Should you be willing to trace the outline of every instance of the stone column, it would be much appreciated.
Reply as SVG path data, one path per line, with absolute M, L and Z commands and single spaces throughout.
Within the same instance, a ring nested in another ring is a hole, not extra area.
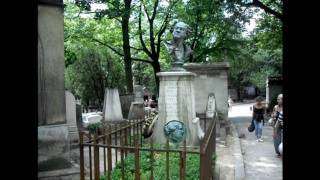
M 181 121 L 186 125 L 187 131 L 186 142 L 188 146 L 192 146 L 198 144 L 198 139 L 196 130 L 197 126 L 191 122 L 196 117 L 195 110 L 194 87 L 193 82 L 195 75 L 194 73 L 183 71 L 178 72 L 161 72 L 156 74 L 160 79 L 160 86 L 158 106 L 159 108 L 159 119 L 155 124 L 154 131 L 152 137 L 155 143 L 165 144 L 166 140 L 163 130 L 164 124 L 172 120 L 177 120 Z
M 62 124 L 66 124 L 65 107 L 65 98 L 64 75 L 64 53 L 63 8 L 62 1 L 49 1 L 53 3 L 50 5 L 48 0 L 47 0 L 45 4 L 39 4 L 38 7 L 38 98 L 38 116 L 39 118 L 38 125 Z
M 72 165 L 70 155 L 70 147 L 68 127 L 66 123 L 66 105 L 65 98 L 64 75 L 64 41 L 63 4 L 63 0 L 40 0 L 38 3 L 38 179 L 48 180 L 49 179 L 55 180 L 62 179 L 79 179 L 79 168 L 74 168 Z

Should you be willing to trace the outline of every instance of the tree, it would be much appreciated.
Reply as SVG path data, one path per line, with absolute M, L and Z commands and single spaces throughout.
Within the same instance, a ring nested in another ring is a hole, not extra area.
M 122 5 L 118 0 L 76 0 L 76 4 L 84 10 L 90 10 L 91 4 L 99 2 L 100 3 L 107 3 L 108 7 L 107 9 L 103 10 L 99 10 L 95 12 L 96 14 L 95 15 L 97 19 L 101 19 L 106 16 L 111 19 L 115 19 L 121 23 L 122 31 L 122 52 L 121 52 L 112 46 L 98 39 L 91 39 L 109 48 L 115 52 L 119 55 L 123 56 L 123 59 L 125 64 L 126 80 L 127 90 L 129 93 L 133 93 L 132 65 L 132 61 L 130 48 L 129 23 L 131 8 L 131 0 L 123 0 L 124 5 L 123 3 Z M 121 16 L 121 19 L 117 18 Z
M 114 88 L 115 87 L 119 88 L 119 92 L 126 92 L 122 82 L 125 82 L 124 64 L 116 54 L 108 48 L 95 41 L 88 41 L 88 39 L 102 38 L 109 37 L 108 40 L 114 42 L 118 42 L 121 37 L 121 29 L 114 25 L 113 20 L 105 19 L 99 22 L 91 18 L 82 18 L 80 13 L 79 8 L 69 3 L 65 8 L 64 33 L 65 57 L 66 68 L 65 79 L 65 87 L 71 91 L 76 97 L 81 99 L 84 106 L 95 105 L 101 109 L 104 96 L 104 91 L 106 87 Z M 118 36 L 112 35 L 112 33 L 119 34 Z M 105 26 L 105 24 L 109 24 L 111 26 Z
M 162 42 L 171 39 L 171 34 L 168 30 L 171 24 L 178 19 L 183 21 L 190 25 L 192 30 L 192 35 L 187 42 L 195 52 L 188 62 L 206 63 L 226 61 L 230 62 L 230 80 L 239 88 L 239 93 L 242 87 L 251 84 L 263 88 L 264 80 L 267 76 L 282 73 L 282 21 L 275 15 L 266 11 L 257 22 L 258 26 L 249 37 L 243 37 L 244 26 L 254 14 L 258 6 L 263 9 L 261 4 L 257 5 L 257 1 L 245 1 L 235 0 L 221 1 L 199 0 L 180 1 L 176 0 L 170 1 L 154 0 L 150 1 L 126 0 L 121 1 L 113 0 L 89 0 L 84 3 L 78 1 L 78 6 L 82 8 L 81 13 L 93 13 L 95 18 L 84 19 L 78 16 L 76 11 L 72 12 L 74 19 L 64 25 L 70 26 L 69 30 L 65 35 L 68 44 L 65 48 L 66 60 L 66 67 L 79 59 L 76 49 L 79 49 L 79 44 L 83 48 L 89 40 L 96 46 L 100 45 L 112 51 L 114 56 L 123 60 L 126 74 L 126 82 L 127 86 L 130 79 L 132 84 L 132 75 L 141 84 L 151 86 L 158 92 L 159 86 L 159 80 L 156 73 L 169 68 L 171 63 L 170 58 Z M 261 0 L 264 6 L 281 13 L 282 9 L 282 1 L 276 0 Z M 90 2 L 102 2 L 108 5 L 104 10 L 90 11 Z
M 272 15 L 278 19 L 282 22 L 283 22 L 283 17 L 282 13 L 283 5 L 283 0 L 253 0 L 250 2 L 249 2 L 245 0 L 228 0 L 228 3 L 231 4 L 237 4 L 241 6 L 248 7 L 255 7 L 259 8 L 263 10 L 267 13 Z
M 159 86 L 159 79 L 156 74 L 161 71 L 160 63 L 159 59 L 161 50 L 162 35 L 163 35 L 169 23 L 172 11 L 172 7 L 176 4 L 177 1 L 170 2 L 168 7 L 163 7 L 159 6 L 159 0 L 155 0 L 154 2 L 141 0 L 139 5 L 138 14 L 138 29 L 137 34 L 139 38 L 139 42 L 137 50 L 142 50 L 147 56 L 147 58 L 143 60 L 135 59 L 137 61 L 148 63 L 152 66 L 154 78 L 156 83 L 156 91 L 158 94 Z M 143 26 L 143 22 L 147 23 Z
M 119 64 L 109 55 L 103 55 L 98 51 L 93 48 L 87 48 L 78 53 L 80 58 L 75 62 L 67 67 L 65 75 L 66 83 L 66 88 L 70 90 L 76 97 L 80 97 L 83 103 L 82 104 L 86 107 L 90 105 L 94 105 L 98 107 L 98 109 L 102 110 L 103 103 L 104 97 L 104 93 L 105 87 L 113 88 L 122 86 L 118 86 L 124 77 L 120 75 L 123 69 L 123 65 Z

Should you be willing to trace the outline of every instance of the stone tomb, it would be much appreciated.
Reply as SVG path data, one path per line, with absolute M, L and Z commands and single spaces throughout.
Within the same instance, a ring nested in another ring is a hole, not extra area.
M 152 137 L 155 143 L 164 144 L 166 143 L 166 139 L 163 128 L 166 123 L 172 120 L 177 120 L 181 121 L 185 124 L 187 131 L 186 136 L 186 140 L 187 146 L 192 146 L 199 145 L 199 139 L 197 136 L 197 125 L 191 122 L 196 118 L 195 107 L 194 91 L 193 82 L 195 75 L 194 73 L 183 71 L 179 72 L 161 72 L 156 74 L 160 79 L 159 104 L 159 118 L 155 124 L 154 131 Z
M 227 121 L 228 117 L 228 70 L 230 66 L 229 63 L 223 62 L 222 63 L 204 64 L 196 64 L 194 63 L 184 64 L 185 69 L 196 74 L 194 81 L 195 92 L 195 96 L 196 112 L 199 113 L 203 113 L 206 111 L 206 107 L 208 99 L 208 95 L 211 93 L 214 93 L 216 102 L 216 107 L 222 121 Z

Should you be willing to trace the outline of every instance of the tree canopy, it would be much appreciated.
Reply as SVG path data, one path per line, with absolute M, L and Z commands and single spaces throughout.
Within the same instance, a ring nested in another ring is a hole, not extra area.
M 175 21 L 181 20 L 190 25 L 193 33 L 187 42 L 195 53 L 186 62 L 206 63 L 223 62 L 230 62 L 230 71 L 229 75 L 230 83 L 240 91 L 245 85 L 253 85 L 259 88 L 264 88 L 267 76 L 282 75 L 282 0 L 255 0 L 251 1 L 241 0 L 227 0 L 223 1 L 213 0 L 147 0 L 79 0 L 73 1 L 65 0 L 65 54 L 66 76 L 66 88 L 70 89 L 78 97 L 90 103 L 95 102 L 99 103 L 103 102 L 104 87 L 118 87 L 122 93 L 132 93 L 134 84 L 141 84 L 152 90 L 155 95 L 158 91 L 159 82 L 156 73 L 170 68 L 171 64 L 169 56 L 162 42 L 171 38 L 170 28 Z M 245 35 L 246 25 L 251 19 L 257 15 L 256 26 L 249 35 Z M 104 4 L 104 8 L 93 8 L 96 3 Z

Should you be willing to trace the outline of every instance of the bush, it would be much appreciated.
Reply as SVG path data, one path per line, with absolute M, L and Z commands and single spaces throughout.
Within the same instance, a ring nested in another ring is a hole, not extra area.
M 187 154 L 186 159 L 186 177 L 193 180 L 200 179 L 200 154 Z M 153 169 L 154 179 L 166 179 L 166 152 L 154 152 L 154 156 Z M 141 180 L 149 180 L 151 173 L 151 156 L 150 152 L 142 151 L 140 153 L 140 176 Z M 171 152 L 169 155 L 169 176 L 171 180 L 179 179 L 180 175 L 180 154 Z M 134 179 L 135 173 L 134 154 L 130 153 L 124 161 L 124 173 L 126 179 Z M 122 169 L 121 163 L 117 163 L 116 167 L 112 170 L 111 179 L 122 179 L 121 169 Z M 101 180 L 106 180 L 108 176 L 107 175 L 101 176 Z M 211 160 L 215 161 L 217 156 L 213 155 Z
M 98 133 L 99 127 L 100 129 L 102 127 L 102 123 L 100 122 L 96 123 L 89 124 L 87 128 L 91 134 L 95 134 Z

